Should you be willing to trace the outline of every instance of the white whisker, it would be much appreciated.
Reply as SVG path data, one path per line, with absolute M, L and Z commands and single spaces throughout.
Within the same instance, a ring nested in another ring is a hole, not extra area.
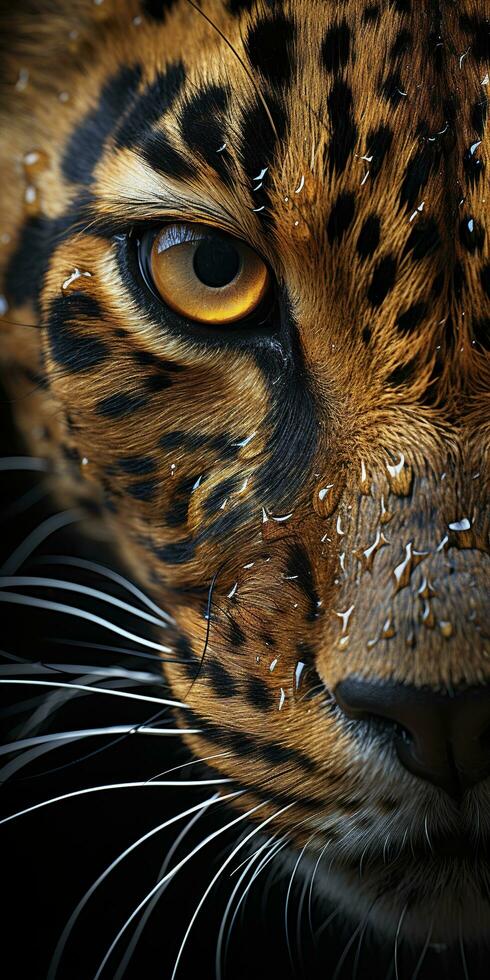
M 137 849 L 142 844 L 158 833 L 185 817 L 208 808 L 213 803 L 230 797 L 223 798 L 216 794 L 210 799 L 195 805 L 158 825 L 154 827 L 136 840 L 122 852 L 118 856 L 102 873 L 84 894 L 71 914 L 58 941 L 49 967 L 47 980 L 54 980 L 66 945 L 73 928 L 83 909 L 97 889 L 109 875 L 126 857 Z
M 144 910 L 114 976 L 114 980 L 122 980 L 143 931 L 153 911 L 161 899 L 173 879 L 169 877 L 159 892 L 155 894 Z M 176 853 L 180 845 L 195 824 L 207 811 L 210 805 L 217 797 L 213 797 L 208 803 L 204 803 L 199 811 L 195 813 L 177 837 L 166 855 L 157 877 L 158 882 L 164 877 L 173 857 Z
M 246 836 L 233 850 L 223 863 L 212 879 L 202 896 L 192 916 L 179 949 L 171 976 L 171 980 L 175 980 L 181 958 L 189 935 L 196 919 L 207 897 L 214 885 L 225 869 L 233 859 L 236 854 L 254 836 L 278 816 L 290 809 L 295 804 L 291 803 L 277 811 L 263 821 Z M 264 803 L 253 809 L 255 810 L 266 804 Z
M 232 827 L 246 819 L 253 813 L 265 804 L 262 803 L 257 805 L 252 809 L 237 817 L 218 830 L 214 831 L 192 849 L 190 853 L 173 867 L 146 895 L 126 920 L 108 949 L 105 954 L 94 977 L 94 980 L 99 980 L 107 962 L 120 939 L 131 923 L 141 910 L 162 887 L 169 877 L 173 877 L 177 872 L 191 860 L 193 856 L 197 853 L 211 841 Z M 242 794 L 238 792 L 233 796 L 238 796 Z M 147 785 L 158 785 L 153 783 Z
M 57 531 L 69 525 L 77 522 L 81 520 L 86 516 L 82 510 L 78 508 L 74 508 L 48 517 L 37 526 L 12 553 L 3 565 L 2 570 L 3 574 L 10 574 L 15 572 L 40 544 Z
M 4 684 L 36 686 L 84 691 L 94 695 L 99 694 L 127 699 L 160 704 L 165 706 L 176 707 L 184 709 L 188 707 L 185 703 L 151 696 L 111 690 L 106 688 L 94 687 L 87 685 L 62 682 L 47 681 L 34 679 L 0 678 L 0 684 Z
M 74 558 L 67 556 L 43 556 L 43 561 L 49 562 L 49 564 L 60 564 L 95 572 L 101 576 L 109 579 L 120 585 L 142 601 L 146 606 L 154 611 L 161 618 L 172 624 L 176 623 L 173 617 L 159 606 L 139 588 L 135 584 L 119 573 L 98 563 L 79 558 Z
M 161 685 L 161 679 L 158 674 L 145 671 L 134 671 L 119 667 L 100 667 L 89 665 L 41 662 L 6 665 L 0 665 L 0 675 L 19 674 L 47 674 L 52 676 L 54 671 L 60 674 L 86 674 L 96 681 L 98 677 L 128 679 L 130 682 Z
M 25 596 L 21 594 L 0 592 L 0 601 L 53 611 L 72 616 L 92 623 L 149 648 L 166 653 L 173 654 L 172 648 L 143 638 L 126 630 L 103 618 L 79 608 L 52 601 Z
M 293 867 L 288 885 L 285 902 L 284 917 L 284 922 L 287 946 L 289 958 L 291 965 L 294 970 L 294 963 L 291 946 L 289 931 L 289 921 L 288 917 L 289 913 L 289 906 L 293 884 L 297 869 L 303 857 L 308 846 L 318 832 L 318 830 L 310 836 L 301 850 L 297 859 Z
M 188 762 L 164 771 L 151 778 L 151 780 L 160 778 L 164 776 L 192 765 L 197 765 L 217 758 L 228 757 L 233 754 L 229 751 L 215 754 L 202 758 L 197 758 Z
M 0 471 L 20 471 L 24 470 L 37 471 L 48 471 L 49 467 L 49 462 L 45 459 L 34 457 L 29 457 L 15 456 L 13 457 L 4 457 L 0 458 Z
M 217 785 L 231 780 L 221 780 L 169 781 L 160 781 L 156 782 L 140 781 L 99 785 L 82 789 L 58 796 L 31 806 L 1 819 L 0 825 L 5 824 L 24 815 L 63 801 L 98 792 L 145 787 L 181 788 L 208 785 Z M 141 730 L 146 733 L 160 734 L 159 730 Z M 240 791 L 236 791 L 232 796 L 240 795 Z
M 56 588 L 62 591 L 71 591 L 90 598 L 94 598 L 116 607 L 134 616 L 163 628 L 167 628 L 167 622 L 121 600 L 104 592 L 78 583 L 46 577 L 26 576 L 1 576 L 0 581 L 0 588 L 9 588 L 13 586 L 23 587 Z

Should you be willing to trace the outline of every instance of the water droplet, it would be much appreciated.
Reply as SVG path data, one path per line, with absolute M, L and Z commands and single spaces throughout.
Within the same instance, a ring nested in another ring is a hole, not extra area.
M 366 495 L 370 495 L 371 491 L 371 482 L 368 476 L 365 464 L 363 460 L 361 460 L 361 470 L 360 489 L 362 494 Z
M 453 625 L 448 621 L 441 620 L 438 624 L 441 633 L 445 638 L 449 639 L 453 635 L 454 631 Z
M 448 524 L 449 529 L 456 532 L 462 532 L 470 530 L 471 526 L 471 521 L 467 518 L 461 518 L 463 519 Z
M 360 549 L 354 552 L 355 556 L 360 560 L 365 571 L 371 571 L 373 566 L 375 555 L 380 549 L 390 543 L 386 538 L 381 530 L 378 529 L 375 540 L 372 544 L 365 549 Z
M 257 433 L 255 430 L 252 434 L 240 441 L 232 443 L 233 446 L 240 447 L 244 447 L 246 446 L 253 440 Z
M 405 547 L 405 556 L 401 563 L 394 568 L 395 589 L 395 593 L 408 585 L 413 571 L 417 566 L 429 553 L 416 551 L 413 548 L 413 542 L 409 542 Z
M 336 524 L 336 530 L 338 535 L 340 536 L 344 536 L 346 534 L 345 533 L 342 529 L 340 516 L 338 516 Z
M 84 455 L 81 459 L 81 465 L 83 466 L 87 466 L 89 462 L 89 459 L 85 456 Z
M 339 637 L 337 641 L 337 645 L 340 649 L 344 649 L 348 646 L 349 640 L 349 636 L 348 634 L 344 634 Z
M 5 296 L 2 294 L 0 294 L 0 316 L 5 316 L 9 309 L 9 305 L 7 300 Z
M 20 68 L 18 76 L 15 86 L 16 91 L 21 92 L 25 91 L 29 81 L 29 71 L 25 68 Z
M 93 273 L 83 270 L 78 269 L 80 268 L 75 268 L 72 272 L 63 282 L 61 287 L 63 292 L 68 292 L 75 282 L 77 282 L 81 278 L 91 278 Z
M 417 592 L 418 596 L 423 600 L 429 600 L 432 596 L 436 594 L 436 590 L 432 584 L 429 579 L 424 576 L 421 584 Z
M 200 475 L 196 480 L 192 487 L 191 493 L 195 492 L 200 486 L 202 482 L 203 478 L 203 475 Z
M 389 639 L 396 635 L 396 631 L 393 624 L 390 618 L 387 618 L 384 623 L 382 629 L 381 634 L 381 638 L 385 639 Z
M 255 561 L 253 561 L 243 565 L 244 570 L 245 569 L 249 569 L 251 568 L 255 565 Z
M 388 511 L 385 505 L 384 495 L 381 496 L 380 515 L 379 520 L 382 525 L 389 523 L 392 520 L 393 514 Z
M 272 520 L 278 523 L 282 523 L 287 521 L 293 516 L 294 510 L 289 513 L 284 515 L 278 515 L 276 516 L 268 512 L 268 517 Z
M 435 617 L 431 606 L 429 601 L 425 600 L 424 599 L 421 617 L 423 625 L 429 629 L 433 629 L 435 625 Z
M 170 465 L 171 476 L 173 477 L 175 475 L 175 471 L 177 467 L 177 464 L 173 463 Z
M 348 626 L 349 620 L 355 607 L 353 603 L 345 612 L 334 612 L 334 614 L 342 620 L 342 626 L 341 631 L 342 635 L 346 635 Z
M 141 25 L 142 21 L 142 17 L 138 15 L 136 15 L 132 20 L 132 24 L 137 27 Z
M 439 553 L 443 551 L 448 543 L 449 539 L 447 535 L 445 535 L 439 544 L 436 549 L 436 553 Z
M 232 588 L 228 594 L 228 598 L 233 598 L 237 591 L 238 586 L 238 582 L 235 582 Z
M 64 90 L 59 93 L 58 98 L 59 101 L 64 104 L 68 102 L 70 98 L 70 97 L 69 93 L 65 90 Z
M 40 209 L 40 203 L 37 189 L 34 185 L 30 184 L 25 188 L 24 196 L 25 208 L 26 213 L 31 216 L 38 216 Z
M 281 686 L 280 690 L 280 694 L 278 710 L 282 710 L 286 698 L 286 694 L 283 688 Z
M 278 662 L 278 658 L 274 658 L 271 662 L 269 668 L 270 672 L 273 672 Z
M 295 685 L 296 691 L 299 690 L 300 685 L 303 672 L 306 665 L 303 661 L 298 661 L 296 665 L 295 672 Z
M 393 465 L 386 461 L 386 467 L 391 491 L 400 496 L 406 496 L 409 494 L 412 481 L 412 469 L 410 465 L 406 463 L 404 454 L 400 453 L 399 461 Z

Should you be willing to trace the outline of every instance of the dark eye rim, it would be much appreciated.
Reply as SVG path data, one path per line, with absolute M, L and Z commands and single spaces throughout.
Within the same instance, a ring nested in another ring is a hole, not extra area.
M 248 316 L 225 325 L 201 322 L 184 318 L 170 308 L 155 288 L 150 271 L 150 261 L 151 249 L 156 237 L 167 226 L 180 223 L 191 224 L 208 229 L 230 239 L 242 243 L 250 248 L 249 243 L 210 225 L 206 225 L 202 222 L 193 222 L 182 219 L 181 222 L 175 220 L 171 221 L 148 224 L 142 227 L 134 226 L 130 229 L 128 240 L 134 252 L 140 279 L 153 298 L 166 312 L 204 335 L 209 333 L 222 336 L 231 334 L 236 336 L 241 332 L 248 333 L 266 330 L 269 334 L 274 331 L 270 321 L 273 309 L 277 309 L 277 282 L 273 272 L 265 258 L 257 253 L 268 269 L 270 285 L 262 301 Z

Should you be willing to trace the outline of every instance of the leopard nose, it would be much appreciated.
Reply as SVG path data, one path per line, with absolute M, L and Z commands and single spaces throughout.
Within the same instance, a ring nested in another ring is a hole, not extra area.
M 421 688 L 390 682 L 376 683 L 351 677 L 339 683 L 334 692 L 335 698 L 342 711 L 350 720 L 374 720 L 390 732 L 400 763 L 412 774 L 441 788 L 454 798 L 460 800 L 466 790 L 483 780 L 490 772 L 490 687 L 480 686 L 457 690 L 453 693 L 440 693 L 428 688 Z

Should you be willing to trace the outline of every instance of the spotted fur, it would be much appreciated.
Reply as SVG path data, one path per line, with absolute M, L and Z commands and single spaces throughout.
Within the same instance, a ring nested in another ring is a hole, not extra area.
M 202 734 L 186 736 L 196 755 L 231 749 L 212 764 L 269 811 L 296 801 L 292 846 L 301 847 L 316 829 L 315 848 L 332 838 L 333 870 L 319 886 L 361 915 L 384 890 L 373 917 L 380 929 L 394 932 L 404 902 L 417 897 L 418 912 L 406 915 L 403 928 L 419 939 L 436 878 L 410 855 L 389 874 L 376 856 L 388 830 L 399 843 L 409 827 L 422 846 L 427 811 L 435 836 L 457 819 L 436 790 L 403 771 L 380 734 L 344 721 L 329 693 L 347 676 L 440 689 L 489 683 L 488 361 L 490 280 L 488 167 L 489 19 L 485 0 L 348 0 L 344 3 L 162 0 L 44 5 L 33 0 L 5 15 L 8 40 L 3 60 L 7 112 L 2 165 L 9 191 L 1 229 L 7 312 L 2 328 L 2 359 L 20 424 L 33 452 L 52 458 L 61 499 L 96 501 L 100 516 L 133 572 L 175 619 L 173 643 L 183 661 L 164 668 L 174 694 L 190 704 L 189 717 Z M 139 275 L 133 242 L 145 227 L 172 219 L 205 222 L 245 239 L 268 263 L 277 281 L 275 305 L 261 329 L 207 329 L 185 321 L 154 299 Z M 486 863 L 466 888 L 465 927 L 469 936 L 489 927 Z M 357 882 L 358 856 L 367 845 L 375 856 L 371 876 Z M 451 875 L 437 868 L 439 888 L 451 895 Z M 486 782 L 474 794 L 489 810 Z M 291 832 L 287 810 L 277 822 Z M 461 826 L 472 826 L 470 803 Z

